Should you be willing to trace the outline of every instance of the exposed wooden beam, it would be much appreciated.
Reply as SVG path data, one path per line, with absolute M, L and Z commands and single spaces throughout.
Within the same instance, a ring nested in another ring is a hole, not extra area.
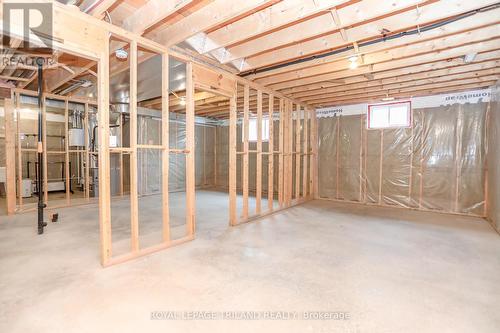
M 87 14 L 91 15 L 98 18 L 102 18 L 105 12 L 113 6 L 118 0 L 97 0 L 84 10 Z
M 81 66 L 83 67 L 71 66 L 73 73 L 69 73 L 63 69 L 59 69 L 52 71 L 52 73 L 47 75 L 46 82 L 48 92 L 52 92 L 71 80 L 79 76 L 84 73 L 89 69 L 97 64 L 93 61 L 88 61 Z
M 21 39 L 13 38 L 11 38 L 9 48 L 6 48 L 4 53 L 0 53 L 3 59 L 7 58 L 7 59 L 11 57 L 15 52 L 16 49 L 18 48 L 22 41 Z M 8 63 L 8 61 L 1 61 L 0 64 L 0 73 L 5 69 Z
M 459 21 L 453 22 L 435 29 L 424 31 L 418 34 L 409 35 L 399 38 L 393 39 L 389 39 L 383 42 L 359 47 L 358 54 L 367 54 L 382 50 L 388 50 L 391 48 L 410 44 L 419 43 L 456 34 L 464 34 L 462 38 L 467 38 L 466 33 L 473 29 L 476 29 L 490 25 L 498 24 L 500 13 L 500 8 L 486 12 L 482 12 L 472 16 L 467 17 Z M 289 72 L 316 66 L 336 61 L 343 58 L 347 58 L 352 55 L 355 51 L 342 52 L 311 60 L 289 65 L 259 73 L 246 76 L 248 78 L 253 80 L 267 77 L 286 72 Z M 371 41 L 381 37 L 380 35 L 368 36 L 364 30 L 359 27 L 359 39 L 365 41 Z M 405 25 L 399 31 L 408 31 L 416 28 L 413 23 L 404 23 Z M 286 55 L 287 58 L 296 57 L 299 51 L 295 50 L 293 54 Z M 274 61 L 280 58 L 278 50 L 275 55 Z M 342 43 L 337 50 L 349 45 Z M 295 48 L 299 48 L 303 46 L 295 46 Z
M 500 37 L 500 21 L 493 25 L 482 28 L 469 31 L 467 33 L 448 36 L 428 41 L 424 41 L 412 44 L 403 44 L 393 48 L 380 50 L 363 56 L 363 65 L 373 65 L 379 63 L 395 61 L 418 56 L 422 56 L 428 53 L 434 53 L 439 50 L 447 50 L 474 43 L 479 43 Z M 270 85 L 282 82 L 309 77 L 342 70 L 349 68 L 350 61 L 344 58 L 336 61 L 292 72 L 287 72 L 280 74 L 257 80 L 260 84 Z M 491 44 L 493 50 L 500 45 L 498 42 Z
M 349 76 L 364 74 L 368 74 L 391 69 L 400 68 L 433 62 L 440 60 L 454 59 L 458 63 L 463 60 L 463 55 L 474 52 L 484 52 L 492 50 L 499 47 L 500 35 L 496 39 L 480 40 L 461 46 L 448 47 L 444 49 L 436 49 L 430 52 L 430 48 L 421 50 L 423 54 L 416 53 L 413 57 L 409 55 L 412 50 L 402 50 L 403 53 L 407 52 L 407 57 L 403 58 L 399 58 L 391 61 L 393 52 L 374 54 L 368 61 L 369 65 L 361 66 L 355 70 L 347 69 L 349 64 L 345 60 L 343 65 L 334 62 L 329 68 L 324 68 L 324 74 L 315 75 L 302 78 L 296 78 L 289 81 L 268 85 L 271 87 L 278 90 L 314 83 L 343 78 Z
M 307 100 L 315 96 L 324 95 L 332 93 L 344 92 L 348 92 L 356 89 L 360 89 L 364 88 L 368 89 L 374 86 L 388 86 L 392 84 L 399 84 L 419 80 L 430 79 L 438 77 L 451 76 L 461 74 L 472 74 L 477 75 L 486 71 L 490 73 L 496 71 L 500 66 L 500 62 L 497 58 L 497 60 L 458 66 L 449 67 L 441 69 L 425 71 L 416 73 L 398 75 L 399 71 L 395 70 L 392 76 L 381 78 L 376 78 L 369 80 L 362 76 L 353 77 L 351 81 L 346 81 L 345 84 L 341 84 L 326 88 L 322 88 L 291 94 L 291 96 L 300 100 Z
M 26 82 L 30 81 L 30 78 L 17 77 L 13 76 L 4 75 L 0 75 L 0 79 L 7 80 L 17 81 L 22 82 Z
M 151 28 L 175 14 L 180 10 L 193 4 L 200 1 L 194 0 L 175 0 L 171 1 L 159 0 L 150 0 L 137 10 L 130 16 L 123 21 L 123 28 L 127 30 L 141 35 Z
M 463 75 L 465 74 L 455 75 L 449 75 L 437 78 L 411 81 L 412 82 L 398 83 L 386 86 L 380 85 L 375 85 L 369 88 L 363 89 L 357 89 L 347 92 L 330 93 L 316 96 L 305 99 L 308 103 L 313 104 L 320 103 L 326 100 L 331 101 L 337 98 L 340 100 L 352 98 L 352 96 L 357 97 L 364 96 L 368 97 L 373 96 L 377 96 L 384 93 L 390 95 L 422 88 L 426 89 L 430 88 L 446 86 L 451 84 L 460 83 L 464 84 L 479 83 L 496 80 L 500 77 L 500 69 L 493 70 L 488 70 L 483 73 Z
M 175 45 L 200 32 L 206 31 L 220 24 L 231 20 L 246 13 L 254 11 L 256 7 L 259 7 L 275 1 L 271 0 L 246 0 L 245 2 L 221 0 L 214 0 L 213 2 L 178 22 L 164 29 L 153 38 L 161 44 L 168 46 Z
M 328 28 L 327 20 L 332 20 L 327 17 L 324 22 L 316 22 L 311 20 L 252 41 L 227 49 L 233 57 L 226 60 L 231 62 L 237 58 L 244 58 L 248 69 L 258 68 L 328 51 L 351 45 L 355 42 L 383 36 L 382 30 L 391 32 L 404 30 L 410 27 L 416 27 L 457 15 L 495 2 L 496 1 L 483 0 L 471 2 L 464 2 L 460 0 L 451 0 L 444 2 L 428 1 L 419 3 L 420 12 L 415 9 L 416 6 L 408 6 L 408 2 L 392 9 L 391 2 L 367 1 L 340 9 L 339 14 L 345 13 L 342 17 L 342 23 L 348 34 L 348 40 L 344 40 L 340 33 L 338 28 Z M 368 13 L 361 19 L 355 9 L 360 6 L 364 9 L 359 13 Z M 481 24 L 479 20 L 476 24 Z
M 440 93 L 455 92 L 472 89 L 477 89 L 483 87 L 489 87 L 496 83 L 496 81 L 484 81 L 486 82 L 461 83 L 445 86 L 441 84 L 435 87 L 416 89 L 411 89 L 407 91 L 391 94 L 391 97 L 400 98 L 408 98 L 418 96 L 438 94 Z M 380 94 L 381 93 L 368 96 L 352 96 L 352 98 L 337 100 L 325 100 L 311 105 L 317 107 L 322 107 L 344 105 L 361 103 L 380 102 L 380 99 L 386 96 L 386 93 Z
M 420 73 L 428 73 L 436 70 L 456 68 L 466 65 L 461 57 L 456 58 L 439 59 L 421 64 L 412 65 L 376 72 L 370 72 L 354 73 L 355 71 L 346 70 L 342 78 L 334 79 L 298 86 L 283 90 L 284 93 L 290 96 L 300 93 L 307 93 L 311 91 L 319 90 L 346 84 L 361 82 L 366 82 L 373 80 L 389 79 L 395 77 L 403 77 L 407 75 L 412 75 Z M 477 54 L 474 64 L 482 64 L 486 62 L 495 61 L 500 59 L 500 50 L 496 50 Z
M 299 44 L 303 45 L 308 41 L 317 40 L 323 44 L 323 49 L 328 49 L 330 44 L 324 42 L 326 37 L 330 35 L 337 35 L 336 42 L 346 42 L 340 35 L 340 29 L 346 29 L 356 24 L 360 24 L 377 19 L 381 19 L 389 15 L 394 15 L 402 9 L 411 10 L 413 5 L 426 3 L 426 1 L 416 0 L 412 0 L 401 2 L 395 2 L 371 0 L 365 0 L 336 10 L 342 25 L 338 27 L 330 12 L 325 12 L 324 14 L 305 21 L 299 21 L 295 24 L 270 34 L 227 48 L 231 55 L 224 60 L 227 62 L 241 58 L 245 58 L 249 65 L 247 69 L 255 68 L 254 59 L 250 58 L 267 52 L 273 53 L 283 47 Z M 379 33 L 374 29 L 371 34 Z
M 214 43 L 211 43 L 212 47 L 205 48 L 204 52 L 209 52 L 219 47 L 234 46 L 238 43 L 274 32 L 287 26 L 299 20 L 306 20 L 344 3 L 350 2 L 346 0 L 290 0 L 283 1 L 228 25 L 221 29 L 217 29 L 206 36 Z

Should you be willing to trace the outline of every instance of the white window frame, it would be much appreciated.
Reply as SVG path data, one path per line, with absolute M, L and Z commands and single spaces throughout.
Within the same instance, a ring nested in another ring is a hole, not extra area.
M 398 101 L 386 103 L 372 104 L 368 105 L 367 116 L 367 129 L 383 129 L 406 128 L 411 128 L 412 124 L 412 106 L 411 101 Z M 390 109 L 396 107 L 406 105 L 408 114 L 407 115 L 407 124 L 391 124 L 390 117 L 391 113 Z M 388 117 L 387 122 L 387 126 L 372 126 L 371 121 L 373 118 L 373 111 L 385 107 L 387 108 L 387 115 Z
M 257 118 L 250 118 L 249 121 L 249 131 L 248 142 L 256 142 L 258 141 L 257 130 L 258 126 L 257 125 Z M 261 128 L 262 132 L 261 134 L 262 142 L 268 142 L 269 140 L 270 131 L 269 126 L 269 118 L 267 117 L 263 117 L 262 120 Z M 242 134 L 242 142 L 244 141 L 244 137 Z M 256 131 L 252 132 L 252 130 L 253 129 Z

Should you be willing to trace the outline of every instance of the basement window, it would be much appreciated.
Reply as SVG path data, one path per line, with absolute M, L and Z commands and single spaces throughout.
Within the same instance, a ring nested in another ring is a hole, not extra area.
M 257 142 L 257 132 L 258 134 L 257 120 L 256 118 L 253 118 L 249 119 L 249 142 Z M 269 119 L 267 118 L 263 118 L 261 127 L 262 133 L 262 142 L 267 142 L 269 139 Z M 243 140 L 243 135 L 242 137 L 242 142 Z
M 368 129 L 394 128 L 407 127 L 411 127 L 411 101 L 406 101 L 404 102 L 395 102 L 380 104 L 368 105 Z

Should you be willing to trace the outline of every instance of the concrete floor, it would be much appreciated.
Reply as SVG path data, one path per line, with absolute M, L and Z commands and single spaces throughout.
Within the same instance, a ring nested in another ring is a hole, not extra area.
M 314 201 L 251 223 L 231 228 L 227 227 L 227 194 L 201 191 L 197 195 L 197 237 L 194 241 L 125 264 L 102 269 L 98 262 L 98 234 L 97 211 L 95 205 L 59 210 L 62 222 L 49 225 L 43 237 L 35 235 L 34 212 L 0 219 L 0 332 L 311 332 L 498 332 L 500 327 L 500 239 L 487 222 L 479 219 L 393 209 Z M 151 311 L 296 311 L 300 315 L 304 311 L 340 311 L 349 313 L 349 320 L 265 320 L 233 321 L 151 320 Z

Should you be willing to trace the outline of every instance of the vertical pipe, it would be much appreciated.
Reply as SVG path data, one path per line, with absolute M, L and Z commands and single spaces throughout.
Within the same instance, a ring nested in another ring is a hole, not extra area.
M 46 206 L 44 202 L 43 195 L 44 194 L 43 187 L 43 181 L 44 169 L 43 165 L 44 161 L 43 154 L 44 153 L 43 146 L 42 138 L 43 132 L 42 109 L 43 89 L 43 67 L 44 58 L 37 58 L 36 61 L 38 68 L 38 133 L 37 140 L 38 138 L 37 147 L 38 171 L 37 185 L 38 195 L 38 234 L 43 234 L 46 224 L 44 221 L 44 209 Z

